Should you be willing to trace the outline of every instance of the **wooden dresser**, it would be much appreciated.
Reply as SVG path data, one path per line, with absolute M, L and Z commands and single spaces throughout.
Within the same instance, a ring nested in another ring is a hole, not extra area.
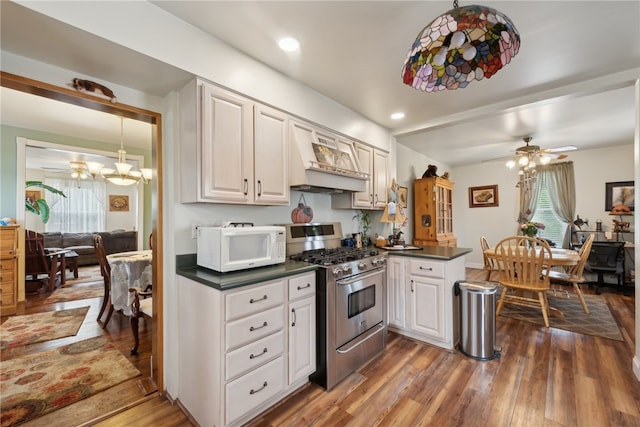
M 19 226 L 0 226 L 0 314 L 3 316 L 11 315 L 16 313 L 18 294 L 18 236 Z
M 444 246 L 457 247 L 457 241 L 453 233 L 453 191 L 454 183 L 446 179 L 438 177 L 431 177 L 414 180 L 414 224 L 415 228 L 414 245 L 419 246 Z

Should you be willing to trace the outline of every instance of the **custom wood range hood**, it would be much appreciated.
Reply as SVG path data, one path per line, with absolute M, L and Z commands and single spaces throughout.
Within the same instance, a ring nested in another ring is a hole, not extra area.
M 369 174 L 362 172 L 354 147 L 353 142 L 332 133 L 298 122 L 292 121 L 290 129 L 290 172 L 289 179 L 291 189 L 308 192 L 327 193 L 359 192 L 366 191 L 366 183 L 369 178 Z

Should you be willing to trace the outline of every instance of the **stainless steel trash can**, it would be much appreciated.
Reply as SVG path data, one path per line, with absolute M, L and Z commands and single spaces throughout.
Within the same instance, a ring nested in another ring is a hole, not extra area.
M 455 283 L 455 292 L 460 298 L 460 351 L 467 356 L 479 360 L 489 360 L 499 357 L 500 353 L 495 345 L 496 329 L 496 296 L 498 288 L 496 283 L 484 281 L 460 281 Z

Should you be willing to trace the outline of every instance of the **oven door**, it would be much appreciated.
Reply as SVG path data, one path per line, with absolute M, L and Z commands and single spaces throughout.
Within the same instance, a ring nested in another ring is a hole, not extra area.
M 335 338 L 335 346 L 338 348 L 383 321 L 383 295 L 385 270 L 381 269 L 336 281 L 336 288 L 335 293 L 336 299 Z

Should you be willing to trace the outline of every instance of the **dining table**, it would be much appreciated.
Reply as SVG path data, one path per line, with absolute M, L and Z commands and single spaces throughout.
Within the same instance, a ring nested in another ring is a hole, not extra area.
M 569 249 L 557 248 L 551 248 L 551 258 L 544 257 L 547 263 L 547 267 L 570 267 L 577 264 L 580 260 L 580 256 L 578 252 L 574 250 Z M 497 255 L 494 247 L 484 250 L 484 254 L 488 256 L 489 258 L 496 259 Z
M 135 287 L 144 290 L 147 286 L 152 284 L 152 250 L 142 250 L 138 251 L 124 252 L 107 255 L 107 260 L 111 269 L 111 287 L 110 291 L 111 301 L 115 310 L 122 310 L 123 314 L 129 316 L 133 315 L 131 307 L 134 299 L 133 293 L 129 292 L 129 288 Z

